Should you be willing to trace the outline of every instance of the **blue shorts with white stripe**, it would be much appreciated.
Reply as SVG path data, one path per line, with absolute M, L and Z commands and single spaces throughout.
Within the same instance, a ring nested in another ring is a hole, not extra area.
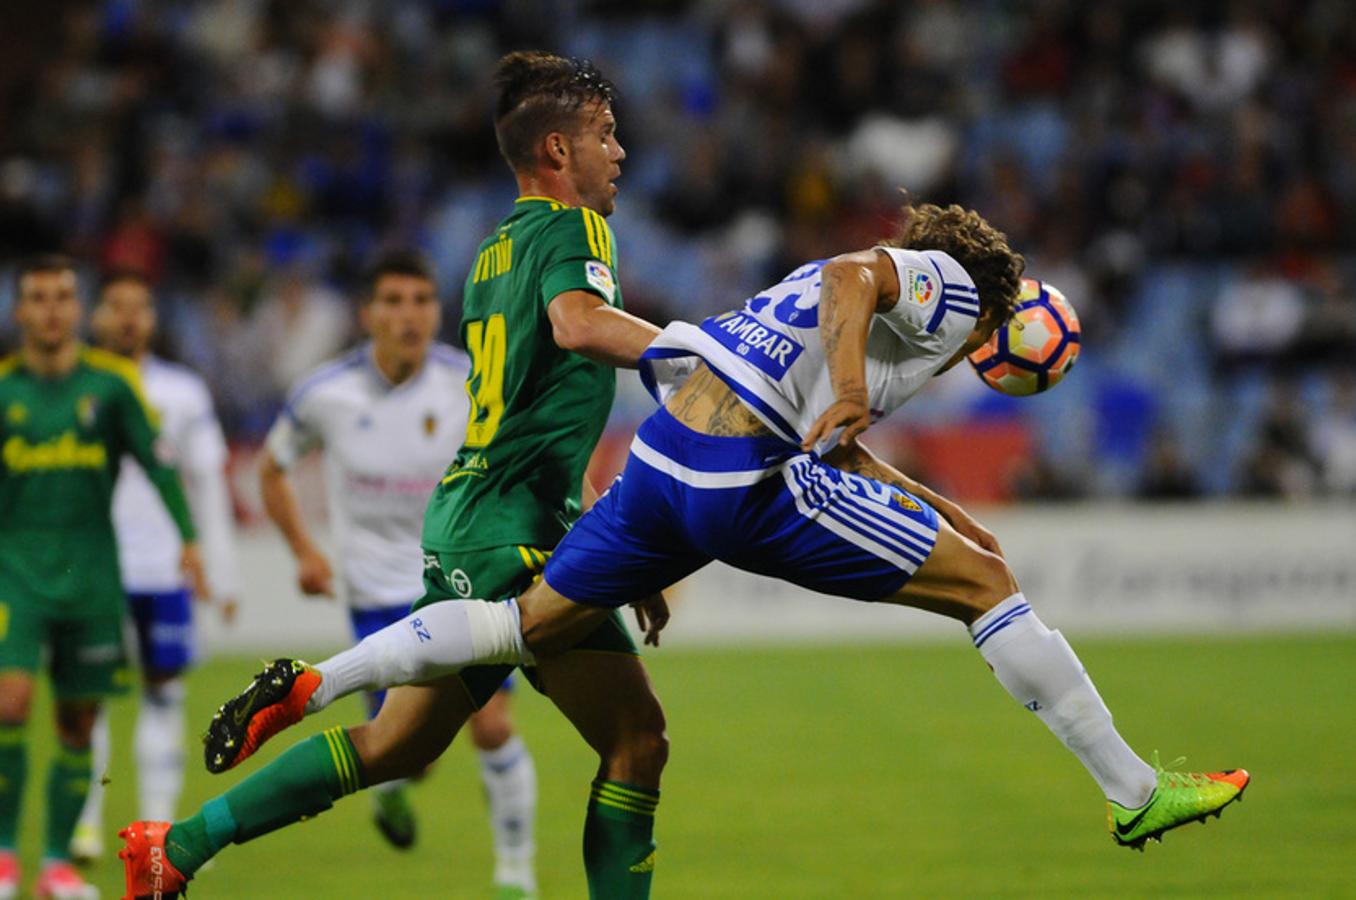
M 640 426 L 623 474 L 559 543 L 543 574 L 553 589 L 578 603 L 607 607 L 625 605 L 671 585 L 715 559 L 751 572 L 785 580 L 818 592 L 861 600 L 878 600 L 894 594 L 925 561 L 937 540 L 937 514 L 928 504 L 903 490 L 828 466 L 818 458 L 773 437 L 716 437 L 693 432 L 661 408 Z

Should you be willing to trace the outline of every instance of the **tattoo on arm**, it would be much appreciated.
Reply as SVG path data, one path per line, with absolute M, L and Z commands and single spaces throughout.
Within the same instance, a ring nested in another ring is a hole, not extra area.
M 883 464 L 867 453 L 855 450 L 826 460 L 831 465 L 843 471 L 868 477 L 890 486 L 912 493 L 917 493 L 920 486 L 892 468 Z
M 855 373 L 837 371 L 833 365 L 847 325 L 838 301 L 838 296 L 843 287 L 845 276 L 843 271 L 835 267 L 826 267 L 823 273 L 820 304 L 821 324 L 821 337 L 829 367 L 835 396 L 841 399 L 859 395 L 864 399 L 866 394 L 865 387 L 852 377 Z

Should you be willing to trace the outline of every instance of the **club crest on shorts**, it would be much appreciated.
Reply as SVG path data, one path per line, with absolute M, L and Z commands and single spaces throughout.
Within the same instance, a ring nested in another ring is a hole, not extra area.
M 913 512 L 922 512 L 921 506 L 906 494 L 894 492 L 891 499 L 893 503 L 906 510 Z
M 9 405 L 6 410 L 6 421 L 11 424 L 16 425 L 20 425 L 27 421 L 29 413 L 27 408 L 22 402 L 14 402 Z
M 423 426 L 426 436 L 432 437 L 436 432 L 438 423 L 436 416 L 432 413 L 426 413 L 423 420 Z

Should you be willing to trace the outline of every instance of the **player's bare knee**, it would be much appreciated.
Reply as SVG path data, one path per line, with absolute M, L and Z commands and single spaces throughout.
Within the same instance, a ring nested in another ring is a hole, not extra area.
M 59 738 L 65 746 L 75 749 L 84 749 L 90 746 L 94 726 L 98 716 L 99 704 L 84 702 L 69 703 L 60 702 L 56 709 L 56 727 Z
M 16 726 L 26 724 L 31 713 L 33 686 L 31 679 L 7 678 L 0 681 L 0 725 Z
M 663 711 L 656 698 L 643 712 L 635 711 L 624 723 L 603 759 L 603 766 L 610 778 L 642 785 L 657 785 L 669 755 L 669 742 Z
M 495 750 L 504 745 L 512 736 L 513 732 L 511 719 L 500 711 L 488 706 L 470 720 L 471 741 L 476 748 L 483 751 Z
M 669 755 L 669 742 L 665 730 L 642 729 L 625 733 L 609 750 L 602 760 L 602 767 L 606 778 L 647 786 L 657 785 Z
M 980 550 L 979 555 L 983 561 L 976 568 L 977 581 L 976 608 L 981 615 L 1019 591 L 1017 580 L 1005 559 L 998 555 L 985 550 Z
M 350 729 L 349 734 L 361 763 L 369 786 L 396 779 L 416 777 L 440 755 L 444 747 L 434 747 L 421 740 L 402 739 L 398 736 L 386 733 L 377 724 L 378 720 Z

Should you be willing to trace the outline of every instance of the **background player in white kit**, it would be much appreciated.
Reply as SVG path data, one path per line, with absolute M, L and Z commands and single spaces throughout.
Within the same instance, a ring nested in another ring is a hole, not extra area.
M 125 270 L 111 273 L 103 283 L 90 325 L 98 342 L 104 349 L 129 357 L 137 364 L 149 403 L 159 413 L 162 440 L 167 443 L 183 481 L 199 536 L 207 584 L 189 584 L 180 566 L 181 543 L 178 531 L 141 467 L 131 457 L 124 458 L 114 494 L 113 513 L 123 585 L 136 634 L 143 686 L 133 738 L 140 811 L 157 819 L 173 815 L 183 785 L 185 757 L 184 674 L 195 659 L 191 603 L 215 598 L 229 622 L 239 590 L 231 505 L 226 480 L 227 447 L 205 382 L 191 370 L 160 358 L 150 351 L 158 324 L 151 284 L 141 273 Z M 109 768 L 111 752 L 107 709 L 103 710 L 93 735 L 93 774 L 89 794 L 70 847 L 74 859 L 88 861 L 102 855 L 103 773 Z
M 297 561 L 299 586 L 306 594 L 334 596 L 335 581 L 331 566 L 307 530 L 288 471 L 309 450 L 322 447 L 334 540 L 342 562 L 338 580 L 348 602 L 357 640 L 405 616 L 423 592 L 420 536 L 426 501 L 445 469 L 448 457 L 463 442 L 468 412 L 466 385 L 469 361 L 459 350 L 433 341 L 441 320 L 432 267 L 417 253 L 398 251 L 381 256 L 367 277 L 360 319 L 371 341 L 300 380 L 271 431 L 259 467 L 267 512 L 283 531 Z M 524 743 L 513 732 L 504 688 L 469 721 L 489 801 L 496 848 L 496 885 L 526 894 L 536 890 L 532 868 L 535 771 Z M 400 781 L 374 789 L 377 825 L 392 843 L 404 849 L 415 842 L 415 822 Z M 371 716 L 380 708 L 382 693 L 368 695 Z

